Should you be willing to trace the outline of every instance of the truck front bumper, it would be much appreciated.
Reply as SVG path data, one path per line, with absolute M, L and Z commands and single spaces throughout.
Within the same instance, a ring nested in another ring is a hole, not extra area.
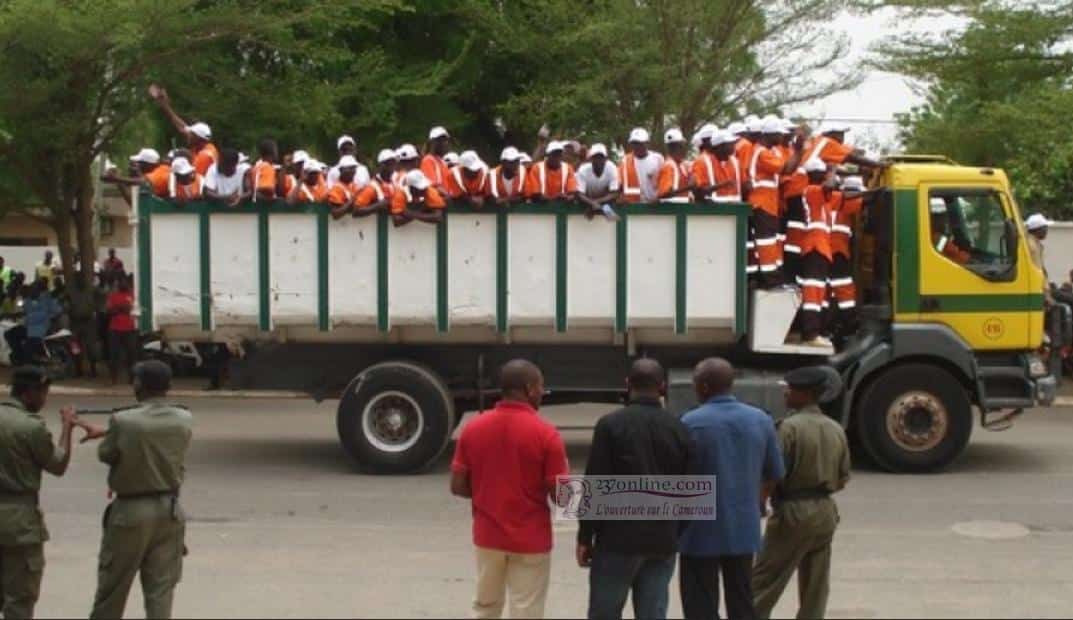
M 1035 399 L 1038 406 L 1045 407 L 1051 406 L 1055 401 L 1057 394 L 1057 379 L 1052 375 L 1048 375 L 1034 380 L 1035 386 Z

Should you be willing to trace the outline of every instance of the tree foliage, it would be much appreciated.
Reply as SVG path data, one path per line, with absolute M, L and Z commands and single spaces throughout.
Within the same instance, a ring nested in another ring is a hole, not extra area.
M 1035 3 L 973 2 L 956 7 L 966 25 L 946 31 L 902 36 L 877 48 L 877 66 L 915 78 L 925 89 L 925 103 L 902 118 L 901 139 L 910 151 L 945 153 L 961 163 L 1005 168 L 1011 176 L 1017 196 L 1025 210 L 1042 210 L 1053 216 L 1073 217 L 1069 196 L 1073 194 L 1073 146 L 1070 141 L 1069 110 L 1073 110 L 1073 3 Z

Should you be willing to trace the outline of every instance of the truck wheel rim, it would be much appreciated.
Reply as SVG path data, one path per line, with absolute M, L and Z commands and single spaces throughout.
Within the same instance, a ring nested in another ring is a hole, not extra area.
M 897 398 L 888 409 L 886 419 L 888 434 L 899 447 L 910 452 L 923 452 L 937 447 L 946 435 L 949 423 L 949 416 L 946 408 L 940 399 L 926 392 L 915 391 L 906 393 Z
M 364 435 L 367 441 L 379 451 L 394 453 L 403 452 L 413 447 L 417 442 L 423 430 L 424 423 L 422 410 L 415 400 L 407 394 L 397 391 L 387 391 L 378 394 L 371 399 L 364 409 L 362 417 L 362 426 Z

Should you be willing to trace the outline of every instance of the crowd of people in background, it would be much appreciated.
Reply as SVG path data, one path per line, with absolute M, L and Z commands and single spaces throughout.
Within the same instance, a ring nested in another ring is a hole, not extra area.
M 77 265 L 74 279 L 69 283 L 65 281 L 61 267 L 50 250 L 45 251 L 41 262 L 36 264 L 32 274 L 14 270 L 0 256 L 0 282 L 4 296 L 0 304 L 0 320 L 5 322 L 3 332 L 12 365 L 37 364 L 48 366 L 51 355 L 45 340 L 64 329 L 69 331 L 77 345 L 68 348 L 75 376 L 98 377 L 98 362 L 107 362 L 112 384 L 118 383 L 122 372 L 128 373 L 139 358 L 138 334 L 133 317 L 132 275 L 127 272 L 123 262 L 112 247 L 105 262 L 94 266 L 92 284 L 87 286 Z

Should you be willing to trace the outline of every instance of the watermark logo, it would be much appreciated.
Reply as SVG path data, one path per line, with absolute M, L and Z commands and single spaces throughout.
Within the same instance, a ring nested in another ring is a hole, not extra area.
M 714 520 L 716 516 L 716 476 L 601 476 L 567 475 L 557 476 L 555 518 L 561 520 Z

